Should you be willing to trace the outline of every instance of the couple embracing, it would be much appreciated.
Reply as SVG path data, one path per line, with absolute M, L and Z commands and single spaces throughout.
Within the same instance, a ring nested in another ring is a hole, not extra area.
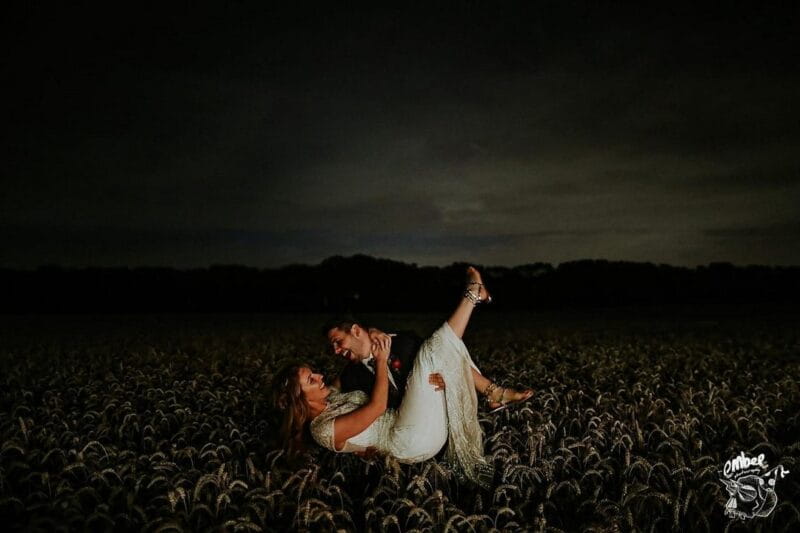
M 276 406 L 284 411 L 283 432 L 286 448 L 291 452 L 301 450 L 307 424 L 315 442 L 336 453 L 369 453 L 373 451 L 395 457 L 399 462 L 412 463 L 432 459 L 447 443 L 447 459 L 462 476 L 484 485 L 491 469 L 484 459 L 482 448 L 482 434 L 477 415 L 477 392 L 485 397 L 491 410 L 497 411 L 511 404 L 529 399 L 533 394 L 532 390 L 518 391 L 498 386 L 483 376 L 471 358 L 462 338 L 475 306 L 492 300 L 477 269 L 468 267 L 466 288 L 453 313 L 442 326 L 423 342 L 411 334 L 390 335 L 376 329 L 367 329 L 352 320 L 343 319 L 326 324 L 325 334 L 335 354 L 349 360 L 338 379 L 328 386 L 323 376 L 302 363 L 287 365 L 272 379 Z

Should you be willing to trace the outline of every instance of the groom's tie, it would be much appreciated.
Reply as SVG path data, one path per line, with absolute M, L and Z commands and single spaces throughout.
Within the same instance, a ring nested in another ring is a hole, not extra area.
M 374 356 L 364 362 L 374 375 L 376 371 L 376 361 Z M 397 391 L 397 386 L 391 373 L 389 370 L 389 382 L 391 386 L 389 391 L 391 391 L 393 387 Z

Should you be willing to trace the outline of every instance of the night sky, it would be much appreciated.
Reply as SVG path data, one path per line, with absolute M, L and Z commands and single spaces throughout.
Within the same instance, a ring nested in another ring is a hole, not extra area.
M 501 265 L 593 259 L 647 261 L 692 267 L 714 261 L 771 265 L 800 264 L 800 43 L 797 7 L 726 2 L 707 8 L 663 2 L 647 7 L 621 3 L 531 2 L 517 4 L 494 1 L 408 9 L 350 9 L 336 5 L 275 10 L 263 2 L 147 8 L 100 5 L 3 8 L 3 189 L 0 199 L 0 267 L 34 268 L 40 265 L 205 267 L 216 263 L 271 267 L 297 262 L 314 264 L 331 255 L 367 254 L 430 266 L 460 261 Z

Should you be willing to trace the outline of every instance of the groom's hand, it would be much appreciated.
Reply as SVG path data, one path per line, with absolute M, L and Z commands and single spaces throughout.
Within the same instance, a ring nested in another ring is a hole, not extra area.
M 445 383 L 443 378 L 441 374 L 437 373 L 433 373 L 429 375 L 429 383 L 433 385 L 435 390 L 438 391 L 445 390 Z

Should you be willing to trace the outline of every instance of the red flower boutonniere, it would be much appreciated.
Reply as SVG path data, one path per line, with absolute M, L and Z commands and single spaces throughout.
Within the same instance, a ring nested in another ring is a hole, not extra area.
M 402 364 L 399 358 L 393 358 L 390 363 L 392 369 L 399 371 L 402 365 Z

